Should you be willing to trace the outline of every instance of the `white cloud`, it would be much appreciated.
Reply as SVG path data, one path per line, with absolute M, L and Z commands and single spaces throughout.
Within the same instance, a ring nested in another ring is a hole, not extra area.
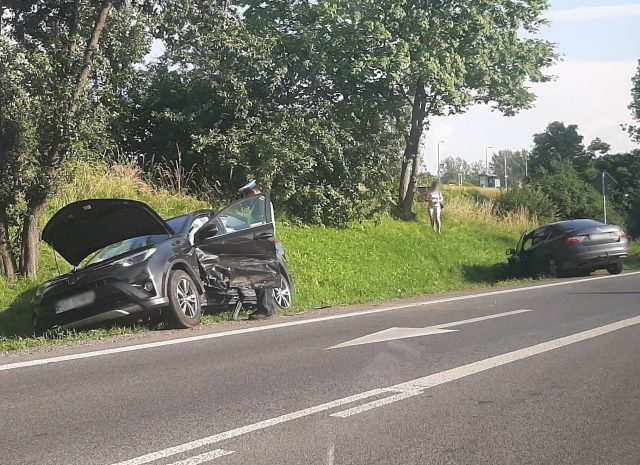
M 631 79 L 635 72 L 638 63 L 634 60 L 589 62 L 565 61 L 553 67 L 550 72 L 558 77 L 555 82 L 537 84 L 532 87 L 538 97 L 535 108 L 524 111 L 514 117 L 506 117 L 483 106 L 475 107 L 465 114 L 447 117 L 434 118 L 426 137 L 426 164 L 431 170 L 435 169 L 436 150 L 434 144 L 448 134 L 445 155 L 461 155 L 469 161 L 484 159 L 485 148 L 492 145 L 496 150 L 504 148 L 519 149 L 531 147 L 533 134 L 543 131 L 547 124 L 555 120 L 577 125 L 586 145 L 597 136 L 611 144 L 613 153 L 627 151 L 635 147 L 625 132 L 621 130 L 620 124 L 632 122 L 630 112 L 627 108 L 631 100 Z
M 623 5 L 597 6 L 591 7 L 581 7 L 569 9 L 551 11 L 547 16 L 552 22 L 575 21 L 616 18 L 625 18 L 635 16 L 640 16 L 640 4 L 625 4 Z

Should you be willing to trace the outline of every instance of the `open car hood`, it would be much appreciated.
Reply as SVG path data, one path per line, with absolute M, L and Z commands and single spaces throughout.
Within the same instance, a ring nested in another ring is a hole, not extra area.
M 97 199 L 95 200 L 85 200 L 69 204 L 57 212 L 46 225 L 42 234 L 42 239 L 71 264 L 76 266 L 91 254 L 109 245 L 135 237 L 168 234 L 174 234 L 172 228 L 152 209 L 147 205 L 139 201 L 116 199 Z

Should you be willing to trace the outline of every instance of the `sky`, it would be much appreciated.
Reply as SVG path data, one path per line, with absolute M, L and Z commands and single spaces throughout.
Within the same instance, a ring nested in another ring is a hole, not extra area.
M 476 106 L 463 115 L 434 118 L 430 121 L 430 128 L 423 142 L 423 155 L 428 171 L 435 172 L 437 164 L 437 142 L 444 140 L 440 147 L 441 156 L 461 156 L 468 161 L 484 160 L 486 147 L 494 147 L 488 151 L 503 149 L 529 149 L 532 145 L 533 134 L 543 132 L 548 123 L 556 120 L 577 125 L 586 145 L 597 136 L 612 145 L 612 153 L 623 152 L 636 147 L 619 125 L 632 122 L 628 106 L 631 100 L 631 79 L 635 73 L 640 57 L 640 0 L 551 0 L 551 7 L 546 16 L 552 22 L 540 32 L 540 37 L 555 42 L 563 60 L 547 71 L 557 78 L 552 82 L 531 85 L 538 98 L 534 108 L 524 111 L 513 117 L 505 117 L 485 106 Z

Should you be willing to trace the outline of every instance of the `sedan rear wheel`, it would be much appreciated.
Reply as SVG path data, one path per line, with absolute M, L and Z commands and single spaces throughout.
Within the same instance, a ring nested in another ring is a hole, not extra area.
M 177 270 L 172 272 L 169 278 L 168 288 L 169 306 L 166 320 L 172 327 L 179 328 L 190 328 L 198 325 L 200 321 L 202 311 L 198 289 L 190 275 L 186 272 L 182 270 Z
M 292 304 L 292 292 L 290 284 L 287 278 L 283 274 L 281 277 L 281 283 L 279 288 L 273 288 L 273 296 L 276 303 L 279 307 L 283 309 L 287 309 L 291 308 Z
M 619 261 L 607 267 L 607 271 L 611 274 L 621 274 L 624 268 L 624 265 L 622 261 Z

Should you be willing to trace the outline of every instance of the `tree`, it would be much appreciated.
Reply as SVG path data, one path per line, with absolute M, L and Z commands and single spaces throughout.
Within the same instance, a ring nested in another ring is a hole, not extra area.
M 145 74 L 138 105 L 133 114 L 124 146 L 127 150 L 166 160 L 176 157 L 177 145 L 188 168 L 195 166 L 226 195 L 231 195 L 249 179 L 255 178 L 272 192 L 275 203 L 294 217 L 307 222 L 342 225 L 354 219 L 362 219 L 377 211 L 390 195 L 392 182 L 399 160 L 400 138 L 392 119 L 354 91 L 329 78 L 326 61 L 314 51 L 324 39 L 316 26 L 319 5 L 302 2 L 261 2 L 242 4 L 212 0 L 191 0 L 165 9 L 158 35 L 166 44 L 166 53 Z
M 464 180 L 470 175 L 470 167 L 469 163 L 461 157 L 454 157 L 450 156 L 442 159 L 441 177 L 441 181 L 446 184 L 452 183 L 459 184 L 461 174 Z
M 595 218 L 602 218 L 602 197 L 592 185 L 582 179 L 569 159 L 552 159 L 548 168 L 540 167 L 530 186 L 539 190 L 548 196 L 548 197 L 557 208 L 560 219 Z M 612 217 L 621 218 L 612 210 Z
M 488 104 L 508 115 L 531 106 L 535 98 L 528 86 L 529 82 L 545 81 L 549 79 L 541 70 L 555 61 L 554 46 L 549 42 L 532 38 L 545 21 L 542 16 L 549 3 L 544 0 L 512 1 L 439 1 L 389 0 L 374 2 L 364 1 L 327 0 L 319 4 L 328 24 L 325 29 L 326 40 L 321 49 L 332 58 L 331 66 L 337 70 L 336 75 L 360 92 L 374 95 L 387 114 L 406 117 L 405 143 L 396 206 L 398 215 L 407 218 L 414 217 L 411 211 L 419 165 L 419 143 L 431 117 L 459 113 L 478 103 Z
M 583 144 L 583 137 L 578 132 L 577 125 L 570 125 L 566 126 L 564 123 L 556 121 L 549 124 L 544 132 L 534 135 L 534 144 L 529 161 L 529 172 L 534 175 L 542 170 L 551 170 L 555 162 L 563 160 L 567 160 L 580 172 L 585 173 L 594 155 L 586 151 Z
M 2 72 L 5 80 L 13 80 L 23 92 L 3 92 L 0 113 L 11 117 L 2 124 L 2 139 L 14 128 L 14 139 L 2 148 L 3 169 L 19 174 L 21 185 L 14 197 L 3 195 L 0 218 L 12 216 L 20 231 L 18 241 L 21 247 L 19 257 L 21 274 L 33 278 L 37 272 L 39 255 L 40 223 L 49 197 L 55 188 L 65 159 L 70 155 L 103 147 L 109 111 L 104 111 L 105 105 L 121 98 L 116 80 L 123 79 L 144 54 L 140 36 L 145 30 L 140 11 L 126 2 L 106 0 L 97 3 L 74 0 L 55 2 L 5 0 L 0 3 L 1 28 L 7 53 L 2 59 L 6 64 Z M 21 120 L 11 110 L 20 104 L 32 112 Z M 1 242 L 3 250 L 12 242 L 5 239 Z M 113 28 L 105 28 L 111 18 Z
M 637 71 L 635 75 L 632 79 L 632 101 L 629 106 L 630 111 L 631 110 L 633 119 L 640 124 L 640 61 L 639 59 Z M 640 126 L 629 125 L 627 128 L 631 138 L 637 143 L 640 143 Z
M 595 164 L 596 172 L 600 174 L 603 170 L 608 172 L 618 183 L 608 194 L 611 204 L 627 214 L 631 228 L 632 226 L 631 234 L 636 238 L 640 233 L 640 221 L 634 221 L 634 212 L 638 211 L 636 207 L 640 198 L 640 150 L 636 150 L 629 153 L 617 154 L 608 154 L 596 159 Z M 594 181 L 599 182 L 599 177 Z
M 490 171 L 503 179 L 502 186 L 515 186 L 521 184 L 525 180 L 527 173 L 527 167 L 529 155 L 528 150 L 521 150 L 517 151 L 509 150 L 501 150 L 493 154 L 492 158 L 489 163 Z M 507 168 L 508 182 L 504 182 L 505 178 L 505 158 Z

